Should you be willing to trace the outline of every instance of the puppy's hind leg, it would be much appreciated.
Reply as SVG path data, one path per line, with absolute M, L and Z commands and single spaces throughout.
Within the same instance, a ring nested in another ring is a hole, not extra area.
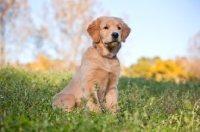
M 75 99 L 74 95 L 70 94 L 67 94 L 60 93 L 56 94 L 56 95 L 54 99 L 52 104 L 53 108 L 59 108 L 63 109 L 63 111 L 71 112 L 73 107 L 75 107 Z

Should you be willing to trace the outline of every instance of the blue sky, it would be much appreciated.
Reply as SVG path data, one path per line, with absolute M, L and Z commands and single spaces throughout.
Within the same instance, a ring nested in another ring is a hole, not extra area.
M 125 44 L 124 43 L 120 52 L 120 60 L 127 66 L 137 62 L 138 59 L 142 57 L 153 57 L 158 56 L 164 59 L 175 59 L 176 57 L 187 56 L 188 54 L 187 47 L 188 49 L 188 40 L 200 30 L 200 1 L 198 0 L 143 0 L 100 0 L 97 2 L 101 3 L 101 7 L 108 12 L 110 16 L 114 16 L 123 18 L 125 22 L 129 25 L 132 31 Z M 41 6 L 41 2 L 34 0 L 28 0 L 33 8 L 33 11 L 37 10 Z M 97 17 L 102 15 L 100 12 Z
M 143 56 L 150 57 L 158 56 L 164 59 L 174 59 L 181 56 L 187 56 L 188 54 L 187 47 L 188 49 L 188 40 L 195 34 L 200 30 L 200 1 L 198 0 L 145 0 L 116 0 L 118 1 L 110 0 L 102 0 L 102 6 L 109 12 L 111 16 L 116 16 L 124 18 L 128 25 L 131 27 L 132 31 L 126 43 L 124 44 L 121 52 L 122 56 L 121 60 L 126 64 L 124 65 L 129 65 L 136 62 L 138 58 Z

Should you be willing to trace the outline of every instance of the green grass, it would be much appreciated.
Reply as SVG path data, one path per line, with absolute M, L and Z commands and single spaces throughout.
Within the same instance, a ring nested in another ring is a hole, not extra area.
M 52 99 L 55 94 L 67 85 L 73 75 L 66 72 L 36 72 L 7 67 L 3 68 L 0 68 L 0 132 L 9 131 L 14 132 L 21 131 L 60 132 L 60 131 L 93 132 L 99 131 L 108 132 L 119 132 L 123 131 L 125 132 L 140 131 L 153 132 L 158 131 L 167 132 L 171 131 L 188 132 L 200 132 L 200 82 L 189 82 L 185 84 L 176 84 L 172 82 L 157 82 L 153 80 L 148 80 L 141 78 L 129 78 L 121 77 L 118 85 L 119 93 L 119 101 L 120 111 L 115 115 L 110 114 L 109 112 L 99 113 L 90 112 L 86 108 L 78 109 L 70 113 L 64 113 L 60 110 L 53 110 L 51 106 Z

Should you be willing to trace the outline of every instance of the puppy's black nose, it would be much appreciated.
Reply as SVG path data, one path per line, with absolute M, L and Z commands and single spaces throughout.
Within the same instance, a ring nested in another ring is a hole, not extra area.
M 119 34 L 117 32 L 113 32 L 111 35 L 112 37 L 116 39 L 117 37 L 118 39 Z

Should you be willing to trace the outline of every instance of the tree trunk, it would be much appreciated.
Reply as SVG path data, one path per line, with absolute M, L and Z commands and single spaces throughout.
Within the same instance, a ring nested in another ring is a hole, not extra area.
M 1 39 L 0 42 L 0 66 L 3 66 L 5 63 L 5 46 L 3 41 Z

